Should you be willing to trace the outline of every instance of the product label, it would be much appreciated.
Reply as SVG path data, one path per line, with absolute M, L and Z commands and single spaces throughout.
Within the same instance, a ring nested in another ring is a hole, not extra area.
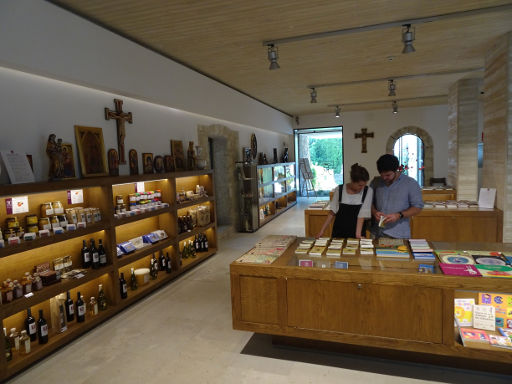
M 123 294 L 126 293 L 127 293 L 127 285 L 125 284 L 123 284 L 122 287 Z
M 44 337 L 48 335 L 48 326 L 46 325 L 42 325 L 41 328 L 41 337 Z
M 93 262 L 98 262 L 99 260 L 99 254 L 96 252 L 95 251 L 92 255 L 93 258 Z
M 21 196 L 17 197 L 9 198 L 5 199 L 6 207 L 6 213 L 10 215 L 15 214 L 25 213 L 29 211 L 28 196 Z
M 84 316 L 86 311 L 85 304 L 83 305 L 81 305 L 77 307 L 78 316 Z
M 105 264 L 107 263 L 106 254 L 102 254 L 100 257 L 100 262 L 101 264 Z
M 36 334 L 37 330 L 36 328 L 36 324 L 35 323 L 31 323 L 30 325 L 29 323 L 29 335 Z
M 83 254 L 83 258 L 84 262 L 90 262 L 90 256 L 89 252 L 87 252 Z
M 75 314 L 74 313 L 74 306 L 75 305 L 72 304 L 68 305 L 68 313 L 71 315 Z
M 26 354 L 30 353 L 31 349 L 30 339 L 26 339 L 28 340 L 25 340 L 24 345 L 24 349 Z

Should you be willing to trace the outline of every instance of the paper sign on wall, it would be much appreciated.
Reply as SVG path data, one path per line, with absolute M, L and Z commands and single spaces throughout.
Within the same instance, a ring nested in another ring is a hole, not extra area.
M 5 199 L 6 205 L 6 213 L 10 215 L 12 214 L 16 214 L 25 213 L 29 211 L 28 196 L 19 196 L 21 197 L 17 197 L 9 198 Z
M 80 204 L 84 202 L 83 195 L 83 189 L 78 189 L 76 190 L 68 190 L 67 193 L 68 200 L 68 204 Z
M 479 207 L 484 208 L 494 208 L 494 205 L 496 193 L 496 189 L 494 188 L 480 188 L 480 191 L 478 203 Z
M 145 192 L 145 187 L 144 182 L 137 182 L 136 185 L 136 192 Z
M 0 155 L 3 161 L 8 174 L 10 180 L 12 184 L 27 183 L 35 181 L 34 175 L 31 167 L 26 155 L 18 153 L 6 151 L 0 151 Z

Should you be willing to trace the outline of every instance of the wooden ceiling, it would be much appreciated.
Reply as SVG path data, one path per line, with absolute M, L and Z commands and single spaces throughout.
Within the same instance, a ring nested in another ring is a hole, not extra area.
M 414 53 L 402 54 L 401 25 L 328 37 L 278 44 L 280 69 L 270 71 L 266 47 L 262 42 L 297 36 L 414 19 L 483 8 L 511 5 L 512 1 L 476 0 L 336 0 L 326 1 L 304 0 L 209 0 L 54 0 L 52 2 L 221 82 L 290 115 L 299 115 L 334 112 L 333 105 L 340 104 L 343 111 L 390 108 L 392 99 L 398 100 L 399 108 L 446 103 L 449 86 L 461 78 L 483 77 L 483 71 L 464 72 L 470 69 L 484 68 L 486 52 L 498 37 L 512 30 L 512 6 L 479 14 L 459 16 L 415 25 Z M 388 97 L 388 78 L 441 72 L 445 74 L 396 79 L 396 97 Z M 317 88 L 317 104 L 310 103 L 310 85 L 323 85 Z M 328 85 L 372 79 L 382 80 L 344 85 Z

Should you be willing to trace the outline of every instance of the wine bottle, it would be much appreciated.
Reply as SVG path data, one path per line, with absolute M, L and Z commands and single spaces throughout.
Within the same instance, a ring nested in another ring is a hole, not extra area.
M 134 268 L 131 268 L 131 280 L 130 284 L 131 290 L 135 290 L 139 287 L 138 286 L 136 278 L 134 271 Z
M 204 252 L 207 252 L 208 250 L 209 245 L 208 244 L 208 240 L 206 235 L 204 235 L 204 243 L 203 248 Z
M 85 303 L 82 298 L 80 292 L 77 292 L 77 299 L 76 303 L 77 313 L 77 322 L 83 322 L 85 321 L 85 317 L 86 309 Z
M 12 348 L 10 339 L 7 336 L 7 332 L 5 326 L 3 329 L 4 333 L 5 347 L 5 354 L 7 362 L 12 360 Z
M 46 344 L 48 341 L 48 325 L 46 320 L 44 319 L 43 314 L 43 310 L 39 308 L 39 318 L 37 322 L 37 332 L 39 340 L 39 344 Z
M 164 255 L 162 251 L 160 251 L 159 262 L 159 267 L 160 271 L 165 271 L 167 263 Z
M 27 316 L 25 320 L 25 328 L 27 332 L 27 334 L 30 339 L 30 341 L 35 341 L 37 338 L 37 331 L 36 322 L 34 318 L 32 317 L 31 312 L 31 308 L 27 308 Z
M 98 269 L 100 266 L 99 253 L 95 246 L 95 244 L 94 239 L 91 239 L 91 244 L 90 251 L 92 258 L 92 268 L 94 269 Z
M 98 287 L 98 306 L 101 311 L 106 310 L 107 308 L 107 302 L 105 294 L 103 290 L 103 288 L 102 284 L 99 284 Z
M 74 304 L 72 299 L 71 298 L 70 293 L 71 292 L 67 291 L 67 300 L 66 298 L 65 304 L 66 318 L 67 322 L 70 322 L 74 320 Z
M 25 354 L 29 354 L 31 350 L 31 341 L 28 335 L 26 330 L 22 330 L 21 332 L 20 341 L 20 345 L 21 353 L 27 355 Z
M 166 271 L 167 273 L 171 273 L 172 271 L 172 264 L 171 259 L 168 254 L 167 252 L 166 255 Z
M 91 267 L 91 259 L 89 250 L 86 243 L 86 240 L 83 240 L 83 246 L 81 251 L 82 263 L 83 268 L 86 269 Z
M 102 267 L 107 265 L 107 257 L 106 252 L 104 248 L 102 243 L 102 239 L 99 239 L 98 254 L 99 252 L 99 263 L 101 267 Z
M 128 295 L 127 292 L 127 285 L 126 281 L 124 277 L 124 273 L 121 273 L 120 276 L 119 280 L 120 284 L 120 291 L 121 297 L 122 299 L 126 299 Z

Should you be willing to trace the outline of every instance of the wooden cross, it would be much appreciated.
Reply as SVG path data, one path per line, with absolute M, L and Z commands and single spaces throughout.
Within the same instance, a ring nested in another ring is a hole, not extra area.
M 361 152 L 363 153 L 367 153 L 367 138 L 373 138 L 374 136 L 374 132 L 368 133 L 366 128 L 362 128 L 361 131 L 361 133 L 355 133 L 355 139 L 361 138 L 362 140 L 362 148 Z
M 126 135 L 125 128 L 125 121 L 127 121 L 131 124 L 133 123 L 131 111 L 127 113 L 122 111 L 122 107 L 123 101 L 119 99 L 114 99 L 115 111 L 110 110 L 109 108 L 105 108 L 105 116 L 106 120 L 115 119 L 117 127 L 118 148 L 119 156 L 119 164 L 126 164 L 124 145 L 124 140 Z

